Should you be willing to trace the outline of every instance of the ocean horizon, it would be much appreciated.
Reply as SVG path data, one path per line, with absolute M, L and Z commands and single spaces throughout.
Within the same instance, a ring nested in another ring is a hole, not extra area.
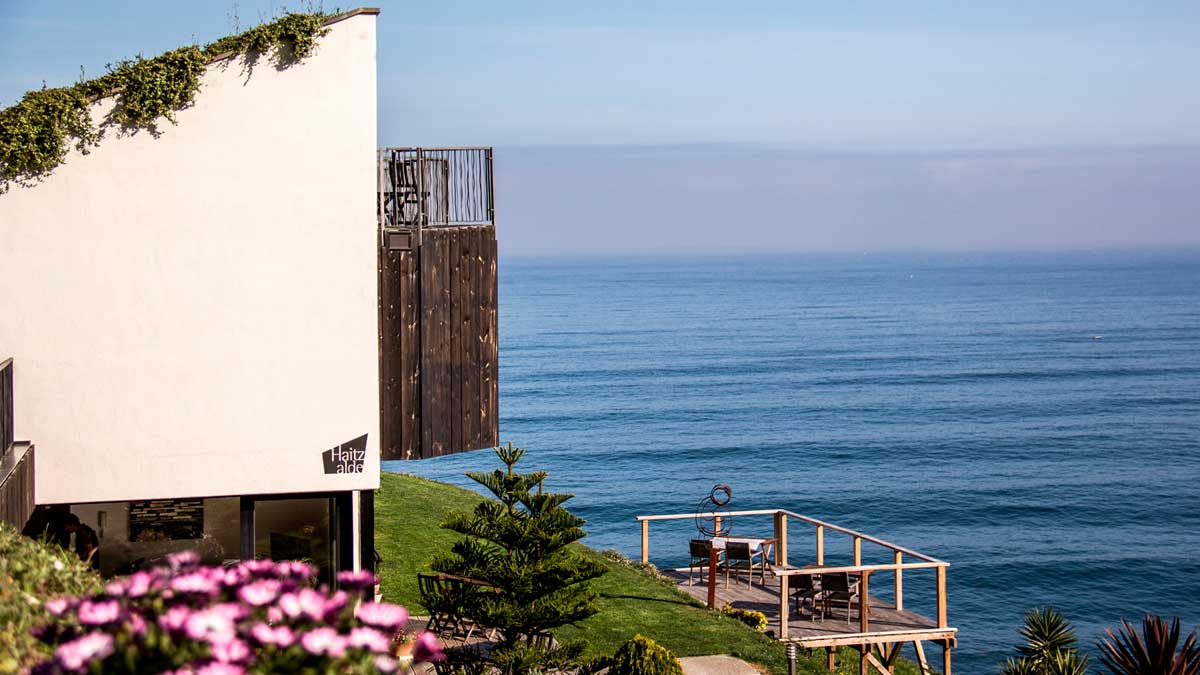
M 550 471 L 549 488 L 577 495 L 567 505 L 586 520 L 587 544 L 637 557 L 640 545 L 639 514 L 691 512 L 716 482 L 732 486 L 734 509 L 784 508 L 851 528 L 948 561 L 949 622 L 959 629 L 955 663 L 966 672 L 995 672 L 1012 652 L 1025 610 L 1052 605 L 1067 614 L 1089 653 L 1104 629 L 1147 612 L 1180 617 L 1189 631 L 1200 619 L 1200 390 L 1200 252 L 1159 250 L 1062 253 L 794 255 L 527 258 L 502 255 L 500 262 L 500 439 L 527 448 L 525 467 Z M 487 450 L 416 462 L 384 462 L 384 468 L 474 487 L 462 472 L 493 469 L 497 463 Z M 686 562 L 691 522 L 651 527 L 651 561 L 664 567 Z M 905 574 L 906 606 L 932 617 L 932 575 Z M 792 559 L 811 553 L 810 531 L 792 526 Z M 743 534 L 769 534 L 770 518 L 734 521 Z M 849 560 L 849 540 L 828 540 L 827 560 Z

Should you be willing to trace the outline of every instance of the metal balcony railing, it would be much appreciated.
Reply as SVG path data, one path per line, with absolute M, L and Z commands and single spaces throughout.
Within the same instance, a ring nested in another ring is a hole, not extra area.
M 472 148 L 387 148 L 379 150 L 379 168 L 378 193 L 380 225 L 386 230 L 419 230 L 425 228 L 494 224 L 493 179 L 493 153 L 490 147 Z

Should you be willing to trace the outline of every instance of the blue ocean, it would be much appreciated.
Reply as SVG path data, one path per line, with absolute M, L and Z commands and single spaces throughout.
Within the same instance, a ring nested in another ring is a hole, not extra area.
M 637 557 L 641 545 L 637 514 L 691 512 L 716 482 L 731 485 L 736 509 L 783 508 L 853 528 L 948 561 L 949 622 L 960 629 L 954 664 L 966 673 L 994 673 L 1011 652 L 1026 609 L 1055 606 L 1071 619 L 1089 652 L 1104 628 L 1149 612 L 1181 617 L 1187 630 L 1200 624 L 1200 252 L 1105 252 L 1069 254 L 797 256 L 500 260 L 501 439 L 527 448 L 526 469 L 548 469 L 552 488 L 578 495 L 568 504 L 587 521 L 587 544 Z M 486 450 L 424 462 L 385 462 L 385 468 L 470 486 L 463 471 L 494 468 L 494 458 Z M 663 566 L 683 563 L 692 522 L 651 527 L 651 560 Z M 933 574 L 905 574 L 905 605 L 932 617 Z M 812 530 L 792 524 L 792 560 L 812 556 Z M 735 520 L 742 534 L 770 534 L 770 518 Z M 851 543 L 829 537 L 826 559 L 849 561 Z M 866 562 L 891 562 L 880 550 L 866 548 Z

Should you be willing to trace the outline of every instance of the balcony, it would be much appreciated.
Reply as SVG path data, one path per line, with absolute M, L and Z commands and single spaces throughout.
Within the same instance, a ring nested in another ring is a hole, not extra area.
M 461 148 L 384 148 L 379 151 L 379 172 L 378 187 L 380 224 L 384 232 L 395 231 L 411 232 L 429 228 L 494 225 L 493 176 L 493 153 L 491 147 L 465 147 Z

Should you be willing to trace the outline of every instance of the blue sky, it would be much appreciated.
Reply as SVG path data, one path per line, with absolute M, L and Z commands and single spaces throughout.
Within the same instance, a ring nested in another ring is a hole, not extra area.
M 562 183 L 549 201 L 530 181 L 583 171 L 591 180 L 630 181 L 653 147 L 657 163 L 681 172 L 668 181 L 684 204 L 690 191 L 703 190 L 706 167 L 731 148 L 791 182 L 763 193 L 754 211 L 767 221 L 809 216 L 814 228 L 849 211 L 876 232 L 884 221 L 949 222 L 971 205 L 968 195 L 1005 194 L 1072 222 L 1077 235 L 1045 236 L 1045 220 L 1007 208 L 1009 222 L 978 212 L 967 226 L 1017 248 L 1200 244 L 1199 202 L 1179 185 L 1196 184 L 1200 123 L 1200 2 L 1150 2 L 976 2 L 736 3 L 722 2 L 484 2 L 384 3 L 379 25 L 380 142 L 388 145 L 493 144 L 510 166 L 508 194 L 497 201 L 534 233 L 552 225 L 538 218 L 564 217 L 573 201 L 587 204 L 597 187 Z M 233 31 L 235 14 L 243 27 L 281 11 L 280 2 L 0 2 L 0 105 L 11 104 L 28 88 L 73 81 L 81 70 L 96 75 L 111 61 L 140 52 L 151 55 L 191 41 L 206 42 Z M 1145 211 L 1158 220 L 1097 230 L 1077 200 L 1108 199 L 1125 187 L 1128 200 L 1154 200 Z M 752 194 L 762 181 L 750 170 L 722 177 L 721 189 Z M 958 159 L 958 183 L 927 167 L 931 153 Z M 656 219 L 671 215 L 657 192 L 631 210 Z M 948 230 L 922 232 L 915 246 L 952 248 Z M 706 212 L 718 220 L 742 218 L 745 210 L 716 204 Z M 860 247 L 864 235 L 826 241 L 831 249 Z M 885 194 L 888 208 L 871 210 L 861 200 Z M 989 236 L 959 238 L 961 247 L 985 246 Z M 816 180 L 824 173 L 840 175 L 850 186 Z M 558 244 L 569 251 L 585 247 L 583 237 Z M 1054 177 L 1031 185 L 1028 177 L 1049 171 Z M 921 195 L 946 195 L 953 208 Z M 801 205 L 822 204 L 821 219 Z M 805 249 L 807 236 L 783 244 Z M 903 243 L 883 237 L 886 249 Z M 614 155 L 594 150 L 626 147 Z M 546 204 L 566 200 L 557 212 Z

